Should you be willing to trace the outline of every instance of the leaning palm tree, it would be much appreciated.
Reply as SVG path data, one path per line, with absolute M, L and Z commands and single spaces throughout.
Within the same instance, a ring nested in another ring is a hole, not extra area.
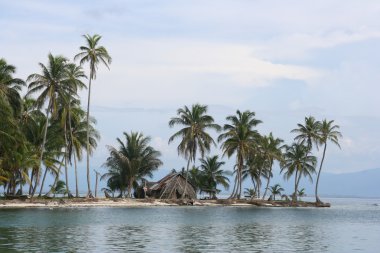
M 320 123 L 319 130 L 319 135 L 320 137 L 319 141 L 321 145 L 324 145 L 323 154 L 318 173 L 315 189 L 315 193 L 316 201 L 317 203 L 321 203 L 321 201 L 318 196 L 318 186 L 320 175 L 325 157 L 325 155 L 327 147 L 327 142 L 330 141 L 334 144 L 338 146 L 340 148 L 339 140 L 342 136 L 342 135 L 339 131 L 339 127 L 338 125 L 334 125 L 334 120 L 328 121 L 325 119 Z
M 254 153 L 257 147 L 259 135 L 257 131 L 252 128 L 257 126 L 261 121 L 255 118 L 255 113 L 250 111 L 241 112 L 237 109 L 236 115 L 232 115 L 225 118 L 232 124 L 225 124 L 223 128 L 224 132 L 218 137 L 218 141 L 223 142 L 221 147 L 223 151 L 223 155 L 227 155 L 229 157 L 236 153 L 236 168 L 237 168 L 235 180 L 234 188 L 231 194 L 230 198 L 240 198 L 242 187 L 242 173 L 244 165 L 244 161 L 247 159 L 250 154 Z
M 190 109 L 186 106 L 177 110 L 178 117 L 174 117 L 170 119 L 169 124 L 170 127 L 177 125 L 184 127 L 169 138 L 169 143 L 173 142 L 177 137 L 181 139 L 180 143 L 177 148 L 179 154 L 183 155 L 186 160 L 187 158 L 186 178 L 186 182 L 184 191 L 182 197 L 186 196 L 186 190 L 188 178 L 188 173 L 191 162 L 195 162 L 198 151 L 203 159 L 205 154 L 209 152 L 212 144 L 216 146 L 216 144 L 212 137 L 207 132 L 207 130 L 212 129 L 218 131 L 220 130 L 220 126 L 214 123 L 214 118 L 206 113 L 208 108 L 206 105 L 194 104 Z
M 285 190 L 279 185 L 281 184 L 275 184 L 275 185 L 270 187 L 269 189 L 271 193 L 271 196 L 273 196 L 273 200 L 275 200 L 276 195 L 281 195 L 279 196 L 283 195 L 281 193 Z
M 228 177 L 229 173 L 219 168 L 226 163 L 222 161 L 218 161 L 218 156 L 216 155 L 211 157 L 206 157 L 206 159 L 201 158 L 200 161 L 201 163 L 200 168 L 201 176 L 203 179 L 202 192 L 208 192 L 211 198 L 216 198 L 216 193 L 221 192 L 216 188 L 220 183 L 227 191 L 229 187 L 229 181 Z
M 90 150 L 89 135 L 90 113 L 91 84 L 92 80 L 96 79 L 96 74 L 99 64 L 104 64 L 109 70 L 109 64 L 111 64 L 112 59 L 108 53 L 105 47 L 97 45 L 102 37 L 96 34 L 92 36 L 87 34 L 82 36 L 86 39 L 86 46 L 81 46 L 80 49 L 81 52 L 77 54 L 74 58 L 75 60 L 80 59 L 80 66 L 87 62 L 89 63 L 90 67 L 90 71 L 88 91 L 87 112 L 87 126 L 88 130 L 87 139 L 87 150 Z M 91 190 L 90 183 L 90 168 L 89 153 L 87 153 L 87 180 L 88 190 L 87 197 L 93 197 Z
M 297 201 L 297 195 L 298 187 L 300 180 L 302 176 L 307 176 L 312 182 L 312 174 L 315 173 L 315 168 L 317 161 L 316 157 L 309 154 L 309 148 L 302 144 L 293 143 L 291 147 L 286 147 L 286 151 L 284 155 L 284 159 L 281 165 L 281 173 L 284 172 L 284 178 L 288 180 L 295 173 L 295 189 L 293 195 L 293 201 Z
M 162 154 L 149 145 L 150 137 L 145 137 L 142 133 L 132 132 L 129 134 L 124 131 L 125 142 L 118 138 L 117 139 L 119 145 L 119 149 L 109 146 L 110 155 L 104 165 L 109 170 L 100 179 L 108 179 L 107 185 L 111 188 L 119 188 L 122 197 L 125 195 L 125 189 L 127 189 L 127 197 L 132 197 L 132 187 L 145 176 L 152 177 L 152 172 L 162 165 L 162 161 L 158 157 Z
M 39 172 L 41 168 L 42 164 L 43 155 L 44 155 L 46 139 L 49 122 L 49 116 L 51 112 L 54 116 L 57 111 L 58 105 L 58 99 L 65 96 L 68 91 L 69 87 L 64 84 L 67 79 L 66 71 L 67 59 L 62 56 L 54 56 L 50 53 L 48 56 L 49 61 L 47 66 L 39 62 L 42 72 L 42 74 L 35 73 L 30 75 L 27 80 L 29 83 L 27 96 L 34 94 L 38 92 L 41 92 L 36 100 L 36 104 L 39 109 L 48 101 L 48 105 L 46 111 L 46 121 L 44 129 L 44 135 L 41 149 L 40 160 L 40 164 L 37 170 L 37 184 L 39 180 Z M 36 188 L 33 188 L 32 196 L 34 195 Z

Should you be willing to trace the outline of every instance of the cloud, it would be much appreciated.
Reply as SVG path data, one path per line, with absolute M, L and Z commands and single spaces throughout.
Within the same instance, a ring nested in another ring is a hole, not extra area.
M 308 82 L 316 78 L 321 74 L 319 70 L 313 68 L 289 64 L 277 64 L 255 57 L 250 46 L 231 43 L 215 43 L 200 41 L 172 40 L 121 40 L 108 46 L 112 49 L 114 61 L 111 67 L 111 71 L 101 69 L 97 83 L 97 95 L 94 101 L 101 101 L 102 104 L 128 101 L 133 104 L 139 101 L 144 104 L 161 103 L 179 103 L 183 101 L 206 101 L 217 104 L 224 103 L 231 104 L 241 100 L 240 88 L 244 89 L 270 86 L 274 80 L 288 79 Z M 219 96 L 209 96 L 213 93 Z M 176 96 L 171 95 L 174 91 Z
M 258 55 L 266 59 L 277 60 L 287 60 L 285 61 L 303 59 L 310 56 L 314 49 L 325 49 L 335 47 L 346 44 L 360 42 L 372 39 L 380 39 L 380 29 L 372 29 L 362 28 L 362 29 L 350 31 L 348 30 L 339 30 L 316 33 L 307 32 L 301 33 L 295 33 L 279 36 L 267 41 L 262 47 L 258 47 L 256 51 Z

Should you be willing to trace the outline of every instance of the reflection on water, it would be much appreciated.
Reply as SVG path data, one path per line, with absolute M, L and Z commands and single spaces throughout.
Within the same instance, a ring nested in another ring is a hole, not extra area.
M 141 208 L 104 208 L 56 209 L 0 210 L 0 252 L 141 252 L 304 252 L 349 252 L 355 250 L 365 252 L 377 252 L 380 239 L 380 207 L 369 205 L 353 208 L 338 206 L 329 209 L 293 208 L 218 207 L 163 207 Z

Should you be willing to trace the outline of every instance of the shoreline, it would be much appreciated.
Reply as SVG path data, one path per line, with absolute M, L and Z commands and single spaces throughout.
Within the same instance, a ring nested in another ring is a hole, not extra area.
M 215 207 L 232 206 L 248 207 L 250 206 L 275 208 L 276 207 L 312 207 L 316 208 L 325 207 L 330 207 L 330 203 L 325 203 L 317 205 L 315 202 L 307 202 L 301 201 L 294 203 L 290 201 L 271 201 L 255 199 L 253 200 L 232 200 L 228 199 L 210 200 L 196 200 L 192 201 L 167 199 L 163 200 L 153 199 L 124 199 L 94 198 L 96 199 L 76 198 L 71 199 L 65 198 L 47 199 L 41 198 L 35 198 L 22 200 L 16 199 L 10 200 L 0 199 L 0 209 L 25 208 L 85 208 L 108 207 L 152 207 L 175 206 L 217 206 Z

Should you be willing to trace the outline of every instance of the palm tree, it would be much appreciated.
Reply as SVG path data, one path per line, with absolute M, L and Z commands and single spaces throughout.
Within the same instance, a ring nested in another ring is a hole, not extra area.
M 147 176 L 152 178 L 152 172 L 162 165 L 162 161 L 158 157 L 162 154 L 149 145 L 150 137 L 145 137 L 142 133 L 132 132 L 129 134 L 124 131 L 125 144 L 121 139 L 117 138 L 119 145 L 119 149 L 109 146 L 110 155 L 104 165 L 109 170 L 100 179 L 108 179 L 107 185 L 111 188 L 116 188 L 120 190 L 121 196 L 125 196 L 125 190 L 127 187 L 127 197 L 132 197 L 132 187 L 136 185 L 137 181 Z
M 269 162 L 268 174 L 267 181 L 267 185 L 266 185 L 264 194 L 262 199 L 266 199 L 265 198 L 272 175 L 272 170 L 273 164 L 275 160 L 281 162 L 282 158 L 282 150 L 284 146 L 282 145 L 283 141 L 283 140 L 278 138 L 274 138 L 272 133 L 270 133 L 269 136 L 265 136 L 265 140 L 262 144 L 262 149 L 265 149 L 266 159 L 270 161 Z
M 305 197 L 306 196 L 305 189 L 303 188 L 300 190 L 298 190 L 298 195 L 301 201 L 301 197 Z
M 228 173 L 219 168 L 226 163 L 222 161 L 218 161 L 218 156 L 216 155 L 211 157 L 206 157 L 206 159 L 201 158 L 200 161 L 201 162 L 200 169 L 201 174 L 204 183 L 201 190 L 210 194 L 210 198 L 216 198 L 216 193 L 221 192 L 217 188 L 217 184 L 221 184 L 227 191 L 229 187 L 229 180 L 227 177 Z
M 7 64 L 6 60 L 0 57 L 0 99 L 4 100 L 12 109 L 15 116 L 21 111 L 21 103 L 22 105 L 20 94 L 21 88 L 25 85 L 24 81 L 18 78 L 14 78 L 13 75 L 16 71 L 16 68 L 12 65 Z
M 74 99 L 71 104 L 70 111 L 71 118 L 70 122 L 71 126 L 70 137 L 68 140 L 67 149 L 67 156 L 70 163 L 72 163 L 72 159 L 73 157 L 75 172 L 77 169 L 77 161 L 81 161 L 83 156 L 83 150 L 87 150 L 87 124 L 86 113 L 79 105 Z M 90 149 L 88 151 L 91 155 L 94 149 L 95 150 L 97 146 L 97 141 L 101 138 L 98 132 L 95 128 L 96 120 L 92 117 L 90 117 L 89 133 Z M 59 179 L 60 167 L 56 176 L 55 181 L 53 185 L 56 185 Z M 76 197 L 80 196 L 79 195 L 77 188 L 76 189 Z
M 327 147 L 327 142 L 330 141 L 334 144 L 338 146 L 340 148 L 339 140 L 342 136 L 342 135 L 339 131 L 339 127 L 338 125 L 334 125 L 334 120 L 328 121 L 325 119 L 320 123 L 319 130 L 319 134 L 318 134 L 320 138 L 319 141 L 321 145 L 324 145 L 323 154 L 318 173 L 315 189 L 315 193 L 316 201 L 317 203 L 321 203 L 321 201 L 318 196 L 318 187 L 320 175 L 325 157 L 325 155 Z
M 227 155 L 229 157 L 236 153 L 236 162 L 237 170 L 234 187 L 230 198 L 240 198 L 242 187 L 242 171 L 244 166 L 244 162 L 250 154 L 254 153 L 258 143 L 259 133 L 252 128 L 257 126 L 262 121 L 255 119 L 255 113 L 250 111 L 246 111 L 242 113 L 237 109 L 236 115 L 232 115 L 225 118 L 232 124 L 225 124 L 223 128 L 224 132 L 218 138 L 219 142 L 223 141 L 222 145 L 223 155 Z
M 244 195 L 246 197 L 250 197 L 248 198 L 252 199 L 256 197 L 256 189 L 254 188 L 245 188 Z
M 212 137 L 206 132 L 209 129 L 220 130 L 220 126 L 214 123 L 214 118 L 207 114 L 208 107 L 206 105 L 194 104 L 190 109 L 186 106 L 177 110 L 178 117 L 174 117 L 170 119 L 169 124 L 170 128 L 176 126 L 174 125 L 185 126 L 169 138 L 169 144 L 177 138 L 181 138 L 181 141 L 177 148 L 178 154 L 182 154 L 187 161 L 186 176 L 186 182 L 184 191 L 182 197 L 186 196 L 186 191 L 189 167 L 191 162 L 195 162 L 197 153 L 199 152 L 202 158 L 210 151 L 211 144 L 217 145 L 216 144 Z
M 81 52 L 77 54 L 74 58 L 74 60 L 80 59 L 80 66 L 87 62 L 89 63 L 90 67 L 90 71 L 88 91 L 87 112 L 87 150 L 90 150 L 89 132 L 90 116 L 90 108 L 91 88 L 91 84 L 92 80 L 96 79 L 96 74 L 99 64 L 104 64 L 109 70 L 109 64 L 111 64 L 112 59 L 108 53 L 105 47 L 97 45 L 102 37 L 96 34 L 92 36 L 87 34 L 82 36 L 86 39 L 86 46 L 81 46 L 80 49 Z M 93 197 L 91 190 L 90 183 L 90 168 L 89 153 L 87 153 L 87 180 L 88 190 L 87 197 Z
M 85 84 L 80 79 L 87 78 L 83 71 L 81 66 L 78 66 L 73 63 L 68 64 L 66 69 L 67 79 L 67 84 L 70 86 L 72 94 L 67 94 L 66 100 L 63 106 L 64 108 L 64 114 L 66 117 L 65 123 L 66 123 L 65 127 L 66 131 L 68 127 L 70 136 L 66 136 L 68 145 L 72 141 L 73 137 L 72 124 L 72 106 L 79 106 L 81 102 L 75 98 L 78 96 L 78 91 L 81 89 L 86 88 Z M 75 182 L 76 188 L 76 197 L 79 197 L 78 185 L 77 166 L 77 161 L 75 152 L 71 152 L 70 155 L 68 152 L 68 158 L 71 163 L 71 153 L 74 157 Z M 66 187 L 68 187 L 67 177 L 66 175 Z M 65 174 L 67 175 L 67 170 Z
M 39 181 L 39 172 L 41 168 L 42 164 L 43 157 L 45 150 L 45 146 L 47 133 L 49 122 L 49 117 L 50 113 L 55 114 L 57 110 L 58 104 L 58 100 L 60 97 L 64 97 L 67 92 L 69 87 L 64 85 L 66 81 L 67 77 L 66 72 L 66 67 L 67 59 L 62 56 L 58 56 L 54 57 L 51 53 L 48 56 L 49 61 L 47 66 L 41 63 L 39 63 L 43 74 L 31 74 L 26 81 L 30 82 L 28 87 L 29 89 L 27 96 L 28 96 L 41 91 L 41 92 L 36 101 L 38 108 L 41 108 L 48 100 L 48 104 L 46 112 L 46 121 L 45 125 L 40 157 L 40 161 L 39 165 L 37 169 L 37 184 Z M 35 192 L 36 188 L 34 188 L 31 194 L 33 196 Z
M 60 180 L 54 185 L 50 185 L 51 189 L 52 194 L 53 192 L 53 196 L 54 198 L 56 194 L 61 194 L 65 195 L 68 194 L 67 189 L 67 188 L 64 181 Z
M 284 189 L 279 185 L 281 184 L 275 184 L 275 185 L 270 187 L 269 190 L 270 190 L 272 197 L 273 195 L 273 200 L 275 200 L 275 196 L 277 195 L 281 195 L 279 196 L 283 195 L 280 193 L 284 191 Z
M 284 178 L 288 180 L 295 173 L 295 189 L 293 195 L 293 201 L 297 201 L 297 193 L 299 182 L 302 176 L 307 176 L 312 182 L 312 173 L 314 173 L 317 160 L 316 157 L 309 154 L 309 148 L 302 144 L 293 143 L 290 147 L 286 147 L 286 151 L 284 155 L 284 159 L 281 165 L 281 173 L 284 172 Z
M 242 171 L 242 180 L 243 182 L 246 178 L 250 177 L 254 187 L 256 193 L 256 197 L 260 198 L 261 177 L 268 178 L 266 177 L 272 176 L 271 172 L 269 170 L 270 162 L 264 157 L 263 153 L 258 150 L 256 153 L 253 153 L 249 154 L 245 161 L 245 164 Z
M 300 143 L 304 144 L 309 148 L 310 152 L 314 144 L 318 144 L 319 136 L 319 131 L 318 133 L 320 122 L 315 120 L 315 118 L 311 116 L 308 117 L 305 117 L 305 124 L 303 125 L 299 123 L 300 124 L 297 124 L 298 128 L 292 130 L 291 133 L 295 133 L 298 134 L 294 139 Z

